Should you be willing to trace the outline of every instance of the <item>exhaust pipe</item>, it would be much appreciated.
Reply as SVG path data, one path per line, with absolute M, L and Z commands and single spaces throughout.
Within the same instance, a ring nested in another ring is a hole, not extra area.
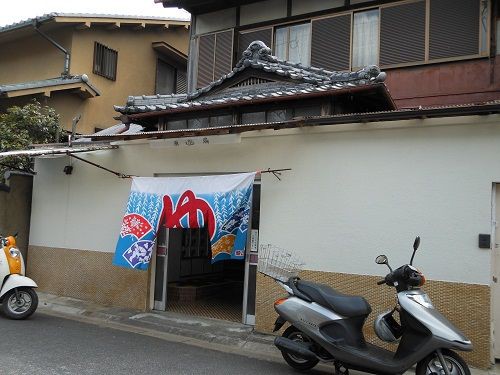
M 275 346 L 280 350 L 299 357 L 309 360 L 314 360 L 318 359 L 316 355 L 309 349 L 309 345 L 305 343 L 296 342 L 284 337 L 276 337 L 274 341 Z

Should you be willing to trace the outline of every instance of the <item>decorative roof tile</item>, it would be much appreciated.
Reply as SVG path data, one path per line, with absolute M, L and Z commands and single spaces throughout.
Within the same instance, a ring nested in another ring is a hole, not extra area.
M 160 111 L 178 110 L 179 106 L 186 108 L 203 105 L 246 102 L 256 99 L 275 98 L 281 96 L 304 95 L 350 87 L 367 86 L 385 81 L 386 75 L 376 65 L 368 66 L 355 72 L 335 72 L 316 67 L 310 67 L 297 63 L 280 60 L 271 54 L 271 50 L 262 41 L 253 41 L 243 53 L 242 57 L 230 73 L 225 75 L 206 86 L 186 95 L 160 95 L 149 97 L 130 97 L 125 106 L 114 106 L 115 110 L 123 114 L 131 114 Z M 261 70 L 267 73 L 276 74 L 276 82 L 267 82 L 254 85 L 230 88 L 217 91 L 218 87 L 246 69 L 252 69 Z

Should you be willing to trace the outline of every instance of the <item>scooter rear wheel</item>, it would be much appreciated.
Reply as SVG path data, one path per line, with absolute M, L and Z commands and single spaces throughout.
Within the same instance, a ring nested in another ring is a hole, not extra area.
M 29 288 L 18 288 L 19 299 L 17 299 L 15 289 L 8 291 L 4 297 L 2 304 L 2 309 L 4 313 L 8 318 L 16 320 L 26 319 L 27 318 L 34 313 L 38 305 L 38 297 L 36 293 L 33 289 Z
M 282 355 L 285 361 L 293 368 L 300 371 L 306 371 L 312 369 L 320 361 L 318 360 L 305 359 L 286 352 L 282 351 Z M 293 326 L 289 326 L 284 332 L 282 336 L 289 339 L 293 341 L 302 342 L 313 342 L 310 338 L 302 332 Z
M 466 362 L 456 353 L 451 350 L 443 349 L 441 351 L 445 362 L 451 375 L 471 375 L 470 370 Z M 417 364 L 416 371 L 416 375 L 444 375 L 445 373 L 440 362 L 436 353 L 431 354 Z

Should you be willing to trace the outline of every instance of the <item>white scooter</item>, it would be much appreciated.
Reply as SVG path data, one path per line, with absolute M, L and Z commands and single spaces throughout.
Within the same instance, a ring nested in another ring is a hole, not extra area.
M 37 288 L 37 284 L 31 279 L 24 276 L 25 272 L 25 267 L 22 255 L 16 245 L 16 235 L 5 237 L 0 236 L 0 301 L 4 313 L 8 318 L 18 320 L 27 318 L 34 313 L 38 305 L 38 297 L 33 288 Z

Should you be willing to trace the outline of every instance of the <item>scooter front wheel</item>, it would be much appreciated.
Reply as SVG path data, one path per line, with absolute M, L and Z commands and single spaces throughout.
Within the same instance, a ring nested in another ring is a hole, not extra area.
M 289 353 L 282 351 L 282 355 L 285 361 L 293 368 L 300 371 L 306 371 L 312 369 L 320 361 L 318 360 L 305 359 Z M 293 341 L 309 343 L 313 341 L 306 335 L 295 327 L 290 325 L 284 332 L 282 336 L 289 339 Z
M 441 350 L 443 357 L 444 361 L 449 371 L 450 375 L 471 375 L 470 370 L 466 362 L 455 352 L 445 349 Z M 420 361 L 417 365 L 415 375 L 444 375 L 445 372 L 441 363 L 438 357 L 437 353 L 433 353 L 424 359 Z
M 4 313 L 7 317 L 11 319 L 18 320 L 25 319 L 34 313 L 38 305 L 38 297 L 36 293 L 33 289 L 29 288 L 17 288 L 17 296 L 15 289 L 8 291 L 4 297 L 2 304 L 2 309 Z

